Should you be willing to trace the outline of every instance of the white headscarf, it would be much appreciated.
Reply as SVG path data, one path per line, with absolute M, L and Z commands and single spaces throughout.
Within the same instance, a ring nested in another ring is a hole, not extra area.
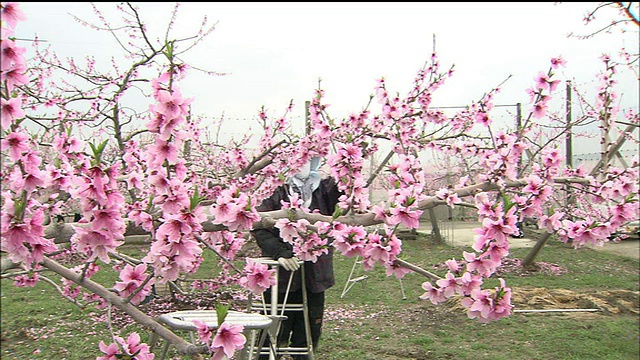
M 289 186 L 289 195 L 298 194 L 298 197 L 303 201 L 303 205 L 308 208 L 311 204 L 313 192 L 317 189 L 320 183 L 321 177 L 318 171 L 320 164 L 320 157 L 312 157 L 310 161 L 306 164 L 293 176 L 286 181 Z

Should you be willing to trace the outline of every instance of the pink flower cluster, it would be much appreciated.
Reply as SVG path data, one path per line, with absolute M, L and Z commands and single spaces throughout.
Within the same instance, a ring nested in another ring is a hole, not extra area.
M 243 348 L 246 342 L 246 338 L 243 333 L 245 327 L 236 324 L 232 325 L 224 322 L 215 330 L 215 337 L 214 332 L 205 322 L 198 320 L 194 320 L 194 324 L 196 325 L 198 338 L 209 346 L 209 348 L 212 353 L 210 360 L 216 360 L 231 359 L 236 351 Z
M 99 344 L 99 348 L 105 355 L 96 357 L 96 360 L 116 360 L 126 358 L 138 360 L 153 360 L 155 356 L 150 350 L 148 345 L 140 342 L 140 336 L 136 333 L 132 333 L 126 340 L 118 336 L 114 336 L 115 342 L 108 345 L 102 340 Z
M 532 111 L 533 117 L 539 119 L 544 117 L 548 110 L 548 102 L 551 98 L 550 94 L 554 92 L 559 84 L 561 80 L 552 80 L 553 73 L 551 69 L 556 69 L 561 66 L 565 66 L 566 61 L 560 57 L 551 59 L 551 67 L 547 73 L 540 72 L 535 79 L 536 83 L 535 88 L 528 90 L 533 106 Z M 544 94 L 546 90 L 547 94 Z
M 212 222 L 216 224 L 221 224 L 227 226 L 230 231 L 243 230 L 248 230 L 252 228 L 254 222 L 260 221 L 260 217 L 255 209 L 255 205 L 247 193 L 241 192 L 237 187 L 232 185 L 228 188 L 221 191 L 220 195 L 216 198 L 216 203 L 211 207 L 210 211 L 213 216 Z
M 0 147 L 9 156 L 3 160 L 2 179 L 7 189 L 2 191 L 2 207 L 0 211 L 0 249 L 8 254 L 9 259 L 17 263 L 23 263 L 27 269 L 31 269 L 42 260 L 44 255 L 57 249 L 53 241 L 44 237 L 45 206 L 37 199 L 38 191 L 47 187 L 51 181 L 48 173 L 40 169 L 42 158 L 40 152 L 35 150 L 36 144 L 20 127 L 20 121 L 25 116 L 22 105 L 21 91 L 16 91 L 18 86 L 27 84 L 29 80 L 25 73 L 26 69 L 24 54 L 26 50 L 18 46 L 11 37 L 18 22 L 27 19 L 16 2 L 3 3 L 0 13 L 1 26 L 0 33 L 0 79 L 3 94 L 7 94 L 8 99 L 2 98 L 0 104 L 1 109 L 0 124 L 2 135 Z
M 71 240 L 73 246 L 78 252 L 89 256 L 89 261 L 98 258 L 106 263 L 110 263 L 109 253 L 114 252 L 116 248 L 124 243 L 125 222 L 122 216 L 125 200 L 124 196 L 120 193 L 116 178 L 119 176 L 115 164 L 104 170 L 98 164 L 88 169 L 87 174 L 81 174 L 73 179 L 75 187 L 70 191 L 80 199 L 85 225 L 76 227 L 76 231 Z
M 482 228 L 474 229 L 476 233 L 475 242 L 472 248 L 480 254 L 463 251 L 466 268 L 462 268 L 458 262 L 453 259 L 446 261 L 449 271 L 444 278 L 436 281 L 436 286 L 429 282 L 425 282 L 422 286 L 425 291 L 421 298 L 438 305 L 454 295 L 463 295 L 462 305 L 466 307 L 470 318 L 477 318 L 482 322 L 489 322 L 511 314 L 510 291 L 501 279 L 501 286 L 493 293 L 482 289 L 483 278 L 487 278 L 494 274 L 502 262 L 503 258 L 509 254 L 509 236 L 518 232 L 516 211 L 518 207 L 512 204 L 505 212 L 503 203 L 493 204 L 483 192 L 475 196 L 477 205 L 482 218 Z
M 422 211 L 418 209 L 419 202 L 423 200 L 427 197 L 424 193 L 425 187 L 425 177 L 420 164 L 417 158 L 411 155 L 399 154 L 398 163 L 390 165 L 388 181 L 391 189 L 388 191 L 390 207 L 386 209 L 382 206 L 378 205 L 373 207 L 372 211 L 376 214 L 376 219 L 384 221 L 385 224 L 392 226 L 401 224 L 409 228 L 417 228 Z
M 315 223 L 313 229 L 309 227 L 310 223 L 306 219 L 302 219 L 295 221 L 291 221 L 288 219 L 279 219 L 274 226 L 280 230 L 281 236 L 285 242 L 290 243 L 293 247 L 294 254 L 301 260 L 315 262 L 319 256 L 328 252 L 329 238 L 333 225 L 329 223 L 320 221 Z
M 334 178 L 338 180 L 338 188 L 346 194 L 341 197 L 339 205 L 341 209 L 352 209 L 358 211 L 365 211 L 370 206 L 368 189 L 362 173 L 364 161 L 361 145 L 357 143 L 340 144 L 336 152 L 328 157 L 327 162 L 331 169 L 331 173 Z
M 128 264 L 120 271 L 119 278 L 122 280 L 116 282 L 114 289 L 118 291 L 119 295 L 124 298 L 131 298 L 130 302 L 135 305 L 136 305 L 143 301 L 146 297 L 152 293 L 152 286 L 154 283 L 154 279 L 147 280 L 148 275 L 147 272 L 147 264 L 138 264 L 135 268 Z
M 202 237 L 202 223 L 207 220 L 205 209 L 199 205 L 197 190 L 190 188 L 194 185 L 188 180 L 188 170 L 183 159 L 178 156 L 178 151 L 187 138 L 187 132 L 183 130 L 192 100 L 184 98 L 174 82 L 179 77 L 183 75 L 182 68 L 176 69 L 174 66 L 173 71 L 166 72 L 152 82 L 156 104 L 150 106 L 151 119 L 146 124 L 149 131 L 155 135 L 155 143 L 147 147 L 142 154 L 133 153 L 125 160 L 133 164 L 137 169 L 146 171 L 150 184 L 148 195 L 153 200 L 152 204 L 161 210 L 162 215 L 156 219 L 161 223 L 155 230 L 152 223 L 153 217 L 150 213 L 153 209 L 145 208 L 140 204 L 132 206 L 129 216 L 152 232 L 154 236 L 149 252 L 141 261 L 152 265 L 160 283 L 176 280 L 181 273 L 191 273 L 196 271 L 202 259 L 202 249 L 199 241 Z M 133 150 L 138 145 L 129 143 Z M 141 162 L 145 162 L 146 168 L 142 166 Z
M 244 274 L 239 281 L 239 285 L 246 289 L 250 290 L 253 294 L 258 295 L 262 294 L 264 291 L 277 283 L 277 279 L 275 277 L 275 270 L 269 269 L 268 265 L 259 263 L 250 258 L 247 258 L 243 273 Z

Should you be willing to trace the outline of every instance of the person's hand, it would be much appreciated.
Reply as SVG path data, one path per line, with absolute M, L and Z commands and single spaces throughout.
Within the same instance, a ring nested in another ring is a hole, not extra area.
M 290 258 L 286 258 L 280 257 L 277 261 L 283 268 L 289 271 L 295 271 L 299 269 L 300 265 L 298 262 L 299 260 L 295 257 Z

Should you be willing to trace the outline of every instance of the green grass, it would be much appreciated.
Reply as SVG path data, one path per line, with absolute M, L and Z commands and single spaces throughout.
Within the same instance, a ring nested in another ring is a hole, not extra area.
M 366 273 L 358 266 L 354 276 L 367 275 L 368 279 L 354 285 L 344 298 L 340 297 L 355 260 L 337 254 L 335 259 L 336 285 L 327 291 L 327 308 L 320 347 L 316 351 L 316 359 L 324 360 L 409 359 L 589 359 L 626 360 L 638 358 L 640 337 L 636 294 L 635 313 L 612 314 L 604 313 L 518 313 L 496 322 L 485 324 L 469 319 L 464 312 L 451 310 L 446 304 L 436 306 L 418 298 L 423 292 L 421 285 L 427 278 L 411 272 L 400 281 L 386 276 L 382 267 Z M 49 284 L 40 281 L 34 288 L 17 288 L 7 279 L 1 279 L 1 303 L 2 359 L 94 359 L 101 354 L 97 345 L 100 341 L 111 342 L 111 334 L 107 323 L 97 316 L 102 312 L 93 308 L 81 309 L 61 298 Z M 588 249 L 576 250 L 562 243 L 549 242 L 536 258 L 537 263 L 559 264 L 568 271 L 560 276 L 540 272 L 526 276 L 503 275 L 511 288 L 529 287 L 570 290 L 589 293 L 606 290 L 639 291 L 640 281 L 637 260 Z M 432 272 L 444 275 L 443 271 L 433 267 L 452 257 L 461 258 L 463 249 L 430 245 L 426 239 L 404 240 L 403 259 Z M 114 329 L 121 337 L 137 330 L 145 341 L 149 333 L 135 325 L 122 329 Z M 214 261 L 208 256 L 196 277 L 203 278 L 212 270 Z M 116 273 L 108 271 L 95 277 L 98 281 L 116 280 Z M 512 249 L 512 257 L 523 259 L 529 249 Z M 488 279 L 487 285 L 498 284 L 496 279 Z
M 412 272 L 401 280 L 407 297 L 403 299 L 399 280 L 385 276 L 382 268 L 369 272 L 358 272 L 353 276 L 368 275 L 368 279 L 361 284 L 356 284 L 342 299 L 340 296 L 354 261 L 340 256 L 335 260 L 338 283 L 328 291 L 328 309 L 352 307 L 363 311 L 358 320 L 352 322 L 351 327 L 332 320 L 325 320 L 323 338 L 317 353 L 320 359 L 552 359 L 637 359 L 639 351 L 637 299 L 635 303 L 636 314 L 608 315 L 553 313 L 521 313 L 487 325 L 470 319 L 463 313 L 446 312 L 443 305 L 436 306 L 417 298 L 424 293 L 420 285 L 427 279 Z M 583 292 L 611 290 L 639 291 L 638 260 L 588 249 L 575 249 L 558 242 L 550 242 L 538 255 L 535 262 L 561 265 L 568 271 L 560 276 L 539 272 L 528 276 L 503 276 L 511 288 L 526 287 L 570 290 Z M 461 259 L 463 249 L 444 246 L 430 246 L 426 240 L 404 240 L 405 260 L 443 276 L 442 272 L 431 267 L 451 258 Z M 529 249 L 512 249 L 511 257 L 522 259 L 528 254 Z M 371 334 L 379 336 L 379 340 L 370 340 L 360 334 Z M 487 284 L 497 285 L 497 279 L 488 279 Z M 391 337 L 381 336 L 390 333 Z

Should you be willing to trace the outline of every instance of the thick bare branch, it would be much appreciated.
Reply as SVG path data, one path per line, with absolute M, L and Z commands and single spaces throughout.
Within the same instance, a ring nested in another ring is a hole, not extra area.
M 108 302 L 126 313 L 130 316 L 138 323 L 154 332 L 171 344 L 174 345 L 180 354 L 189 355 L 208 353 L 209 350 L 207 346 L 198 346 L 191 344 L 162 325 L 154 319 L 141 311 L 134 306 L 110 291 L 101 285 L 87 278 L 84 278 L 79 274 L 67 268 L 55 261 L 45 257 L 42 262 L 42 265 L 57 274 L 79 285 L 97 295 L 103 298 Z

